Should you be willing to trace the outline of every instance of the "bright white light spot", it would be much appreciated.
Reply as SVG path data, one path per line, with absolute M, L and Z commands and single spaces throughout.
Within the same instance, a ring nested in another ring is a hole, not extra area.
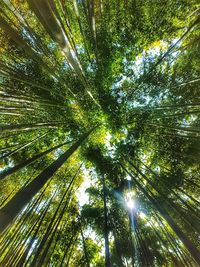
M 130 209 L 134 209 L 135 207 L 135 201 L 133 197 L 134 197 L 136 193 L 134 192 L 136 191 L 130 191 L 132 192 L 128 192 L 125 197 L 126 202 L 126 206 Z
M 126 175 L 126 180 L 131 181 L 131 177 L 128 175 L 127 177 Z
M 135 207 L 135 201 L 132 199 L 128 199 L 126 202 L 127 207 L 130 209 L 134 209 Z

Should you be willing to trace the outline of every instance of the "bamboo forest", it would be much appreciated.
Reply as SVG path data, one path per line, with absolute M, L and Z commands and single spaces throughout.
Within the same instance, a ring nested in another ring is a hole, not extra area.
M 200 267 L 200 85 L 200 2 L 196 0 L 0 0 L 0 267 L 159 267 Z

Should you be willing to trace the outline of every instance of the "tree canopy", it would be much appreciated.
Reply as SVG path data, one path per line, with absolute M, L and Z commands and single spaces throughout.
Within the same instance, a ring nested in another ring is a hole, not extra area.
M 111 267 L 148 266 L 167 267 L 200 266 L 200 116 L 200 3 L 194 0 L 20 0 L 1 0 L 0 5 L 0 267 L 29 266 Z

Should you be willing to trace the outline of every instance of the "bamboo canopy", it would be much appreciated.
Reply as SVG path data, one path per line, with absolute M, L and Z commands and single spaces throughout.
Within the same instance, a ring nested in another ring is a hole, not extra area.
M 136 0 L 1 0 L 0 5 L 0 267 L 44 266 L 97 267 L 155 267 L 195 267 L 200 265 L 200 130 L 200 4 L 195 0 Z

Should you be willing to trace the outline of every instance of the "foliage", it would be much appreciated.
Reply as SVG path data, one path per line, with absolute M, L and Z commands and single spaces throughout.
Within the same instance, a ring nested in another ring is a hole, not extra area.
M 161 0 L 125 0 L 43 0 L 2 0 L 0 4 L 0 186 L 0 266 L 7 266 L 151 266 L 196 266 L 200 264 L 200 245 L 199 241 L 200 223 L 199 177 L 200 171 L 200 96 L 200 17 L 198 1 L 192 0 L 165 1 Z

